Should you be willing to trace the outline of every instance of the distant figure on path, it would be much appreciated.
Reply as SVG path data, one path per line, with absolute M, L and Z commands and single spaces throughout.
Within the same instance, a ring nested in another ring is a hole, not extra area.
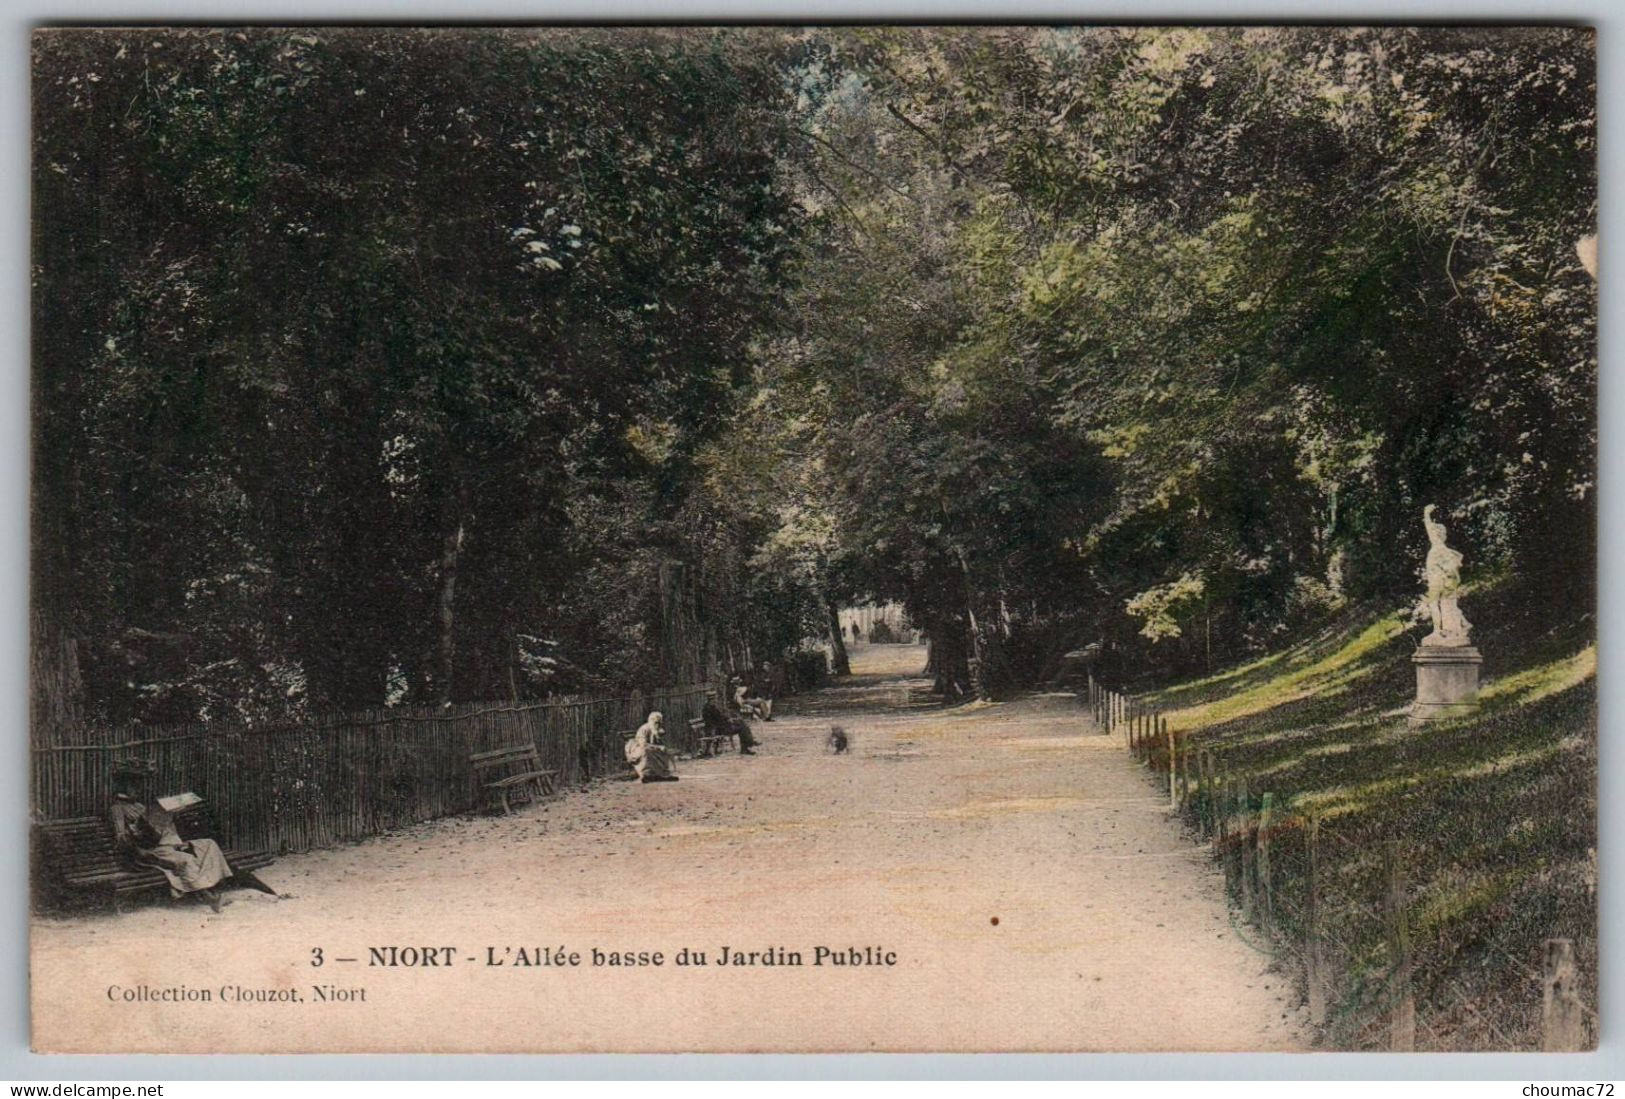
M 663 736 L 663 716 L 658 710 L 650 713 L 646 721 L 626 743 L 625 755 L 641 782 L 677 781 L 678 777 L 672 773 L 671 755 L 661 743 Z
M 771 662 L 763 661 L 754 681 L 755 695 L 754 700 L 764 720 L 770 722 L 774 720 L 772 715 L 775 702 L 780 692 L 781 674 Z
M 851 625 L 851 630 L 854 643 L 861 643 L 863 635 L 860 625 L 855 621 Z

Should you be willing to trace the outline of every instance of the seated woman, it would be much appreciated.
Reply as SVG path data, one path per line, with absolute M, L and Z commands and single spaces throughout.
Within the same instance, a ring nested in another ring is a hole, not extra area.
M 216 887 L 224 882 L 235 882 L 276 896 L 276 892 L 250 872 L 233 872 L 216 841 L 209 839 L 181 840 L 171 815 L 160 806 L 145 801 L 150 772 L 140 764 L 117 767 L 112 776 L 115 795 L 108 814 L 116 843 L 135 864 L 157 868 L 168 881 L 174 898 L 196 893 L 217 913 L 222 906 Z
M 708 733 L 714 735 L 733 735 L 738 737 L 740 754 L 754 754 L 753 750 L 758 742 L 755 738 L 748 723 L 737 713 L 731 713 L 718 704 L 713 692 L 707 691 L 701 715 Z
M 650 713 L 647 720 L 626 743 L 625 755 L 641 782 L 677 781 L 679 777 L 672 773 L 671 756 L 660 742 L 663 736 L 663 715 L 658 711 Z

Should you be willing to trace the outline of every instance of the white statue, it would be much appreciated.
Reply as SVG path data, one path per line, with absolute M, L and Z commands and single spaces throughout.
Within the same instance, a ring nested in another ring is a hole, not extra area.
M 1468 646 L 1471 626 L 1458 607 L 1462 554 L 1446 545 L 1447 528 L 1434 518 L 1435 506 L 1429 503 L 1424 510 L 1423 521 L 1431 543 L 1424 566 L 1426 589 L 1422 605 L 1432 622 L 1433 630 L 1421 643 L 1426 646 Z

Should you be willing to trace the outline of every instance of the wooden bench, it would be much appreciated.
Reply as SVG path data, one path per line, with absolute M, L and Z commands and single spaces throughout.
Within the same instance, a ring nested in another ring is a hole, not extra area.
M 511 813 L 510 796 L 516 790 L 536 790 L 536 796 L 552 795 L 557 771 L 541 769 L 539 756 L 534 744 L 523 744 L 471 754 L 469 758 L 474 772 L 476 782 L 489 792 L 494 803 L 499 799 L 505 815 Z
M 120 902 L 130 894 L 167 887 L 169 882 L 158 869 L 139 865 L 115 842 L 110 821 L 99 817 L 83 817 L 44 822 L 39 827 L 43 841 L 44 873 L 66 892 L 106 892 L 115 912 L 122 911 Z M 221 843 L 223 854 L 234 872 L 254 871 L 270 864 L 276 857 L 270 853 L 233 850 Z M 178 833 L 185 839 L 203 838 L 208 832 L 206 819 L 195 806 L 190 810 L 173 815 Z
M 691 735 L 697 746 L 697 754 L 701 757 L 708 757 L 719 753 L 723 746 L 731 746 L 736 735 L 731 731 L 720 733 L 707 733 L 703 717 L 689 720 Z

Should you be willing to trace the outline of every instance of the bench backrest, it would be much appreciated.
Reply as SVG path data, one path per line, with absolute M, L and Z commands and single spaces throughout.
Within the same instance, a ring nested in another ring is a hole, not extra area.
M 538 752 L 534 744 L 510 746 L 489 751 L 470 754 L 470 761 L 477 776 L 500 767 L 504 770 L 517 766 L 525 766 L 534 769 L 539 768 L 540 761 Z
M 110 820 L 100 817 L 82 817 L 47 821 L 39 825 L 51 862 L 50 871 L 60 875 L 71 875 L 139 869 L 115 841 Z M 209 831 L 189 826 L 207 822 L 201 806 L 194 806 L 173 815 L 178 831 L 185 823 L 187 831 Z
M 44 822 L 40 827 L 51 862 L 51 871 L 61 875 L 70 875 L 128 869 L 129 865 L 113 840 L 110 821 L 102 818 L 86 817 Z

